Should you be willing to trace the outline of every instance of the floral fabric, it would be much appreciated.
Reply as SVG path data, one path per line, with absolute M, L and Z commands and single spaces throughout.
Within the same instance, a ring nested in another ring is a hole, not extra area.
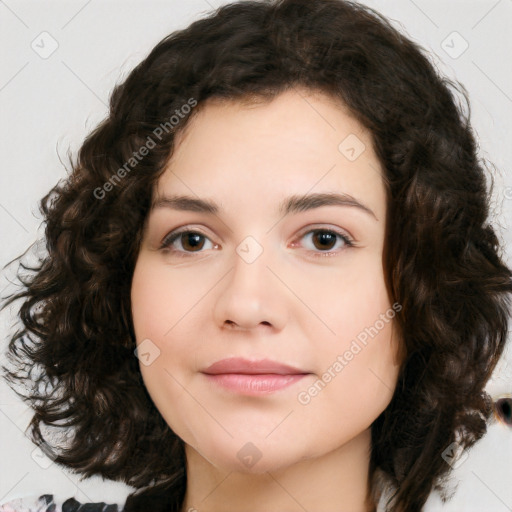
M 70 498 L 62 503 L 56 503 L 52 494 L 46 494 L 38 497 L 23 498 L 15 499 L 0 505 L 0 512 L 122 512 L 123 508 L 117 504 L 107 504 L 103 502 L 99 503 L 86 503 L 82 504 L 74 498 Z

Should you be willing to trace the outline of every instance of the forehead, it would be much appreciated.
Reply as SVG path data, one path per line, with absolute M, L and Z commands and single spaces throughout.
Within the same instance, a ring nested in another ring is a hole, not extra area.
M 264 205 L 275 210 L 282 202 L 283 195 L 301 195 L 311 192 L 339 192 L 352 196 L 370 207 L 380 219 L 385 215 L 385 189 L 382 177 L 382 167 L 374 151 L 371 135 L 347 110 L 340 102 L 323 93 L 293 89 L 280 94 L 270 101 L 244 102 L 232 100 L 208 100 L 192 118 L 184 130 L 177 134 L 174 151 L 166 170 L 157 183 L 155 198 L 171 193 L 220 197 L 222 201 L 239 209 Z

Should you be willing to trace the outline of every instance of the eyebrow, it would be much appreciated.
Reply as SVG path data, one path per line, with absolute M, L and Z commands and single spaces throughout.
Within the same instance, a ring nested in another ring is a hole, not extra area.
M 282 201 L 278 210 L 281 215 L 285 216 L 289 214 L 302 212 L 326 206 L 346 206 L 356 208 L 372 216 L 378 221 L 378 219 L 373 211 L 367 206 L 348 194 L 342 193 L 315 193 L 303 195 L 293 195 Z M 160 196 L 151 204 L 151 210 L 162 208 L 170 208 L 176 210 L 198 212 L 212 214 L 217 214 L 221 211 L 218 204 L 211 200 L 197 198 L 185 195 Z

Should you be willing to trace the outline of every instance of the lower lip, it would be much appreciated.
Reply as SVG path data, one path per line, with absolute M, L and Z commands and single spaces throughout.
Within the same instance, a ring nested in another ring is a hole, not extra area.
M 269 374 L 259 374 L 255 375 L 243 374 L 218 374 L 216 375 L 204 374 L 209 380 L 231 391 L 248 395 L 258 395 L 271 393 L 288 387 L 304 378 L 308 374 L 293 374 L 289 375 Z

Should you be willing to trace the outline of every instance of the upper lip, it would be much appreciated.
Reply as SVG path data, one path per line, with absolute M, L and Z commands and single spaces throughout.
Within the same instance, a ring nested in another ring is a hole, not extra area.
M 281 363 L 267 359 L 253 360 L 249 360 L 244 358 L 234 357 L 217 361 L 201 372 L 212 375 L 223 374 L 279 374 L 283 375 L 298 374 L 305 374 L 306 372 L 297 368 Z

